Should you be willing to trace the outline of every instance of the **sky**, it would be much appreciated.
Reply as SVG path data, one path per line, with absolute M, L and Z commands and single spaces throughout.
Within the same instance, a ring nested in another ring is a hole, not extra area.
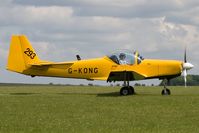
M 79 54 L 83 59 L 101 57 L 119 49 L 124 49 L 137 50 L 145 58 L 166 59 L 183 60 L 185 45 L 187 48 L 187 54 L 188 62 L 190 62 L 196 67 L 188 72 L 191 74 L 199 74 L 199 64 L 198 60 L 199 54 L 198 50 L 199 42 L 199 0 L 169 0 L 165 1 L 155 0 L 58 0 L 0 0 L 0 82 L 12 83 L 44 83 L 81 84 L 88 84 L 90 81 L 74 79 L 51 78 L 39 77 L 31 78 L 31 77 L 7 71 L 6 68 L 10 39 L 12 35 L 21 34 L 25 34 L 29 39 L 39 56 L 42 60 L 59 61 L 67 61 L 76 60 L 75 54 Z M 92 84 L 105 84 L 106 82 L 93 81 Z M 150 83 L 157 83 L 157 80 L 151 80 Z

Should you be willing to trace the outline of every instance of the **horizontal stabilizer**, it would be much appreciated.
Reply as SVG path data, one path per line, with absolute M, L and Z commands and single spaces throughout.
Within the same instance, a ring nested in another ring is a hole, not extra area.
M 39 68 L 43 67 L 47 67 L 58 68 L 64 69 L 68 68 L 74 64 L 75 63 L 65 62 L 54 63 L 52 62 L 39 62 L 41 63 L 32 64 L 28 64 L 34 67 L 41 67 Z

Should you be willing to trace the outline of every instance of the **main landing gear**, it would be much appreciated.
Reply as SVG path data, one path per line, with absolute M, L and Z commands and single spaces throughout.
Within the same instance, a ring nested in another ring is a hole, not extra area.
M 131 86 L 129 86 L 129 82 L 128 80 L 126 85 L 126 81 L 124 81 L 124 87 L 122 87 L 120 91 L 120 95 L 126 96 L 127 95 L 131 95 L 135 94 L 134 88 Z
M 170 90 L 166 87 L 167 82 L 166 84 L 167 80 L 163 80 L 164 88 L 161 93 L 163 95 L 170 95 L 171 94 Z
M 134 92 L 134 88 L 131 86 L 127 87 L 129 86 L 126 86 L 122 87 L 120 91 L 120 95 L 124 95 L 124 96 L 128 95 L 132 95 L 136 92 Z

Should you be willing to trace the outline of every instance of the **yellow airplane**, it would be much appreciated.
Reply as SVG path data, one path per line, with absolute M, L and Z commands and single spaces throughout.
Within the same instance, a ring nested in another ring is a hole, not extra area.
M 77 61 L 63 62 L 52 62 L 48 61 L 40 60 L 38 56 L 25 35 L 13 35 L 11 39 L 10 49 L 8 58 L 7 69 L 8 70 L 27 75 L 30 75 L 31 77 L 40 76 L 52 77 L 73 78 L 92 80 L 106 80 L 107 82 L 118 81 L 122 81 L 124 82 L 123 86 L 120 91 L 120 95 L 125 95 L 134 94 L 134 88 L 129 85 L 129 81 L 139 80 L 150 79 L 156 78 L 169 80 L 176 77 L 181 75 L 181 73 L 184 73 L 185 84 L 186 86 L 186 82 L 187 70 L 188 70 L 194 67 L 192 64 L 187 62 L 186 57 L 186 49 L 184 56 L 184 62 L 180 61 L 170 60 L 165 60 L 145 59 L 138 54 L 138 52 L 124 51 L 119 51 L 115 53 L 99 58 L 85 60 L 81 60 L 80 56 L 77 55 Z M 162 95 L 170 95 L 170 90 L 165 85 L 162 91 Z

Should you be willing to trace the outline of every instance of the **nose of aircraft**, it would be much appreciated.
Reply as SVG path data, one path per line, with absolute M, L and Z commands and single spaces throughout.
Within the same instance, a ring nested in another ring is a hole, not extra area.
M 183 63 L 183 69 L 189 70 L 193 68 L 194 66 L 194 65 L 188 62 L 184 62 L 186 63 Z
M 186 81 L 187 83 L 187 70 L 189 70 L 193 68 L 195 66 L 191 64 L 192 63 L 186 62 L 186 59 L 182 66 L 183 67 L 183 71 L 182 72 L 184 77 L 185 87 L 187 86 Z

